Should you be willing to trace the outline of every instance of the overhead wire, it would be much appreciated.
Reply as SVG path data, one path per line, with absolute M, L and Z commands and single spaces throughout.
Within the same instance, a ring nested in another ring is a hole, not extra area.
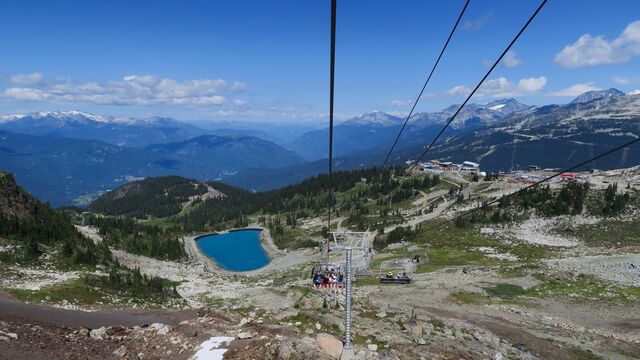
M 546 4 L 548 0 L 543 0 L 534 12 L 511 41 L 501 54 L 474 88 L 469 94 L 453 115 L 442 128 L 438 134 L 411 167 L 408 173 L 411 173 L 415 167 L 424 157 L 442 135 L 444 132 L 455 119 L 464 107 L 485 81 L 516 42 Z
M 328 231 L 331 231 L 331 210 L 333 201 L 332 180 L 333 156 L 333 136 L 334 114 L 334 106 L 335 62 L 336 34 L 336 12 L 337 0 L 331 0 L 331 21 L 330 28 L 331 26 L 330 45 L 330 83 L 329 106 L 329 152 L 328 175 Z
M 440 61 L 444 53 L 447 48 L 449 43 L 463 16 L 471 0 L 466 0 L 466 1 L 455 23 L 450 32 L 448 37 L 437 58 L 429 74 L 420 91 L 413 104 L 413 105 L 392 145 L 383 162 L 382 167 L 383 169 L 385 167 L 399 140 L 405 128 L 422 96 Z

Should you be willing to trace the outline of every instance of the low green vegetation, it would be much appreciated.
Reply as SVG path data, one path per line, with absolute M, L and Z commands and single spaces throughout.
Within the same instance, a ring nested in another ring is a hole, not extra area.
M 498 284 L 492 287 L 485 288 L 485 290 L 489 295 L 502 298 L 512 298 L 524 295 L 528 293 L 525 289 L 518 285 L 503 283 L 505 284 Z
M 518 285 L 504 283 L 489 287 L 484 289 L 491 298 L 495 298 L 512 301 L 516 299 L 523 298 L 558 297 L 564 300 L 574 301 L 589 300 L 627 302 L 640 302 L 640 288 L 634 287 L 625 287 L 604 281 L 592 276 L 581 274 L 574 277 L 570 276 L 554 276 L 541 273 L 537 273 L 533 276 L 542 282 L 535 286 L 525 289 Z
M 186 254 L 184 247 L 177 234 L 175 229 L 142 223 L 134 219 L 122 217 L 106 217 L 90 216 L 85 223 L 97 227 L 105 245 L 126 251 L 131 253 L 164 260 L 178 260 L 184 258 Z
M 640 221 L 624 221 L 616 219 L 606 219 L 594 224 L 582 225 L 578 227 L 569 227 L 555 230 L 560 233 L 567 234 L 580 238 L 586 245 L 593 246 L 619 247 L 636 246 L 640 246 Z
M 477 223 L 508 223 L 526 218 L 533 213 L 545 217 L 551 217 L 563 215 L 577 215 L 585 212 L 589 214 L 608 217 L 616 216 L 624 212 L 630 204 L 637 201 L 637 194 L 632 196 L 631 192 L 619 193 L 617 184 L 611 184 L 604 190 L 591 190 L 588 184 L 575 181 L 570 181 L 557 190 L 553 190 L 549 185 L 541 187 L 535 187 L 512 196 L 501 200 L 497 206 L 488 206 L 484 205 L 472 214 L 456 219 L 455 224 L 459 227 L 465 227 Z
M 446 247 L 442 248 L 432 249 L 427 249 L 425 258 L 418 266 L 416 272 L 421 273 L 434 271 L 445 267 L 471 265 L 475 266 L 484 265 L 496 265 L 501 263 L 499 260 L 487 257 L 480 252 L 457 248 Z
M 309 238 L 302 229 L 292 226 L 287 226 L 278 215 L 266 221 L 272 238 L 276 246 L 281 249 L 289 249 L 312 248 L 317 247 L 319 243 Z
M 534 271 L 540 269 L 540 266 L 537 264 L 523 264 L 525 265 L 507 266 L 503 266 L 498 269 L 498 273 L 500 273 L 503 277 L 508 278 L 516 278 L 523 277 L 529 275 L 531 271 Z
M 543 283 L 531 289 L 531 294 L 543 294 L 549 296 L 560 296 L 578 299 L 591 299 L 628 302 L 640 302 L 640 288 L 634 287 L 625 287 L 604 281 L 590 275 L 580 274 L 575 277 L 562 277 L 539 274 L 537 276 Z
M 155 277 L 149 278 L 140 274 L 139 270 L 132 270 L 114 266 L 107 276 L 88 275 L 78 279 L 67 282 L 57 284 L 37 290 L 9 289 L 12 295 L 19 300 L 34 303 L 45 303 L 81 305 L 90 306 L 96 305 L 107 306 L 130 305 L 134 304 L 146 306 L 161 305 L 181 305 L 183 301 L 174 288 L 176 284 L 164 279 Z
M 474 292 L 463 291 L 459 291 L 454 293 L 450 296 L 452 300 L 458 303 L 463 304 L 480 304 L 489 303 L 486 295 L 480 293 Z

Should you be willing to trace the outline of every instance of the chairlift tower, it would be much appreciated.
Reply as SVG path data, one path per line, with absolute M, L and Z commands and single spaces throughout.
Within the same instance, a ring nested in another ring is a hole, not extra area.
M 335 245 L 328 248 L 328 250 L 345 250 L 345 280 L 346 284 L 345 289 L 345 329 L 343 351 L 341 357 L 342 360 L 353 359 L 354 355 L 353 347 L 351 342 L 352 328 L 352 296 L 353 274 L 353 250 L 355 249 L 364 251 L 365 253 L 369 251 L 369 247 L 364 243 L 368 236 L 368 231 L 364 232 L 354 232 L 346 231 L 342 233 L 331 232 Z M 340 238 L 344 239 L 349 236 L 357 237 L 351 241 L 347 241 L 348 245 L 337 244 Z

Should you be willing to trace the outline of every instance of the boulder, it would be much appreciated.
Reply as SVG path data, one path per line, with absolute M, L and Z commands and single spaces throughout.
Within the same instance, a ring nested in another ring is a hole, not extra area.
M 375 316 L 379 318 L 385 318 L 387 315 L 387 313 L 383 311 L 376 313 L 376 315 Z
M 343 347 L 343 343 L 339 339 L 334 336 L 330 334 L 324 333 L 320 333 L 316 335 L 316 342 L 319 348 L 323 350 L 325 353 L 334 358 L 339 359 L 342 353 Z
M 171 327 L 170 326 L 159 323 L 154 323 L 149 326 L 150 329 L 156 330 L 157 335 L 166 335 L 171 331 Z
M 500 352 L 496 352 L 493 356 L 492 360 L 504 360 L 504 357 L 502 353 Z
M 242 332 L 237 335 L 238 340 L 239 339 L 248 339 L 252 338 L 252 335 L 250 333 L 246 332 Z
M 106 335 L 106 329 L 105 327 L 101 327 L 101 328 L 91 330 L 90 334 L 89 334 L 92 339 L 97 340 L 103 340 Z
M 378 345 L 376 344 L 368 344 L 367 346 L 368 350 L 372 352 L 376 352 L 378 349 Z
M 80 328 L 82 329 L 78 330 L 78 335 L 85 337 L 88 337 L 90 333 L 90 330 L 86 328 Z

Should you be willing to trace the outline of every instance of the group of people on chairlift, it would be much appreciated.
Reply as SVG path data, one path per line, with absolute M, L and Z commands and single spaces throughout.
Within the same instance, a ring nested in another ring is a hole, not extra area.
M 344 287 L 345 278 L 344 273 L 340 271 L 337 271 L 329 266 L 328 268 L 318 271 L 314 271 L 313 278 L 313 288 L 317 290 L 328 289 L 336 289 Z

